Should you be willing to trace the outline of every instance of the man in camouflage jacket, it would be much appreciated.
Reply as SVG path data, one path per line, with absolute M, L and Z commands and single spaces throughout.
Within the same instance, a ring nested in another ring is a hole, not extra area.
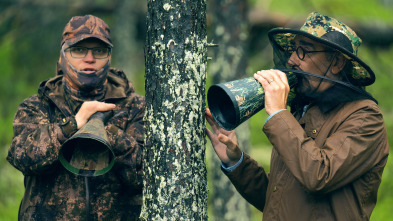
M 136 220 L 140 212 L 142 202 L 142 163 L 144 98 L 134 92 L 134 88 L 123 72 L 109 67 L 110 63 L 112 45 L 109 28 L 102 20 L 94 16 L 89 15 L 81 17 L 73 17 L 66 26 L 63 33 L 62 47 L 57 76 L 41 83 L 37 94 L 27 98 L 20 106 L 15 116 L 14 123 L 14 135 L 7 159 L 12 165 L 23 173 L 25 177 L 25 194 L 19 209 L 19 220 Z M 107 133 L 109 142 L 115 155 L 115 163 L 110 171 L 100 176 L 86 177 L 75 175 L 64 168 L 59 161 L 59 152 L 63 143 L 85 125 L 91 115 L 97 111 L 113 111 L 113 115 L 105 124 L 105 129 Z

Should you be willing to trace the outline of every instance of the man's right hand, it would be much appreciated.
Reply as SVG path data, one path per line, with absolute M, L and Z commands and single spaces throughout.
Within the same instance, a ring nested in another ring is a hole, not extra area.
M 239 147 L 236 135 L 234 130 L 230 131 L 225 130 L 220 127 L 215 121 L 209 109 L 206 109 L 206 118 L 213 131 L 213 132 L 206 128 L 206 131 L 216 153 L 225 166 L 229 167 L 234 165 L 240 160 L 242 153 Z
M 75 116 L 75 119 L 77 123 L 77 128 L 79 129 L 83 127 L 87 122 L 91 116 L 92 115 L 97 112 L 100 111 L 107 111 L 112 110 L 117 106 L 114 104 L 107 103 L 96 101 L 88 101 L 84 102 L 78 112 Z

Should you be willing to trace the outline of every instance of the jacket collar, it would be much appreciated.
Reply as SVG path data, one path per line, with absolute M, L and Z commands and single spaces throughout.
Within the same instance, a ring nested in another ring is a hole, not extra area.
M 71 110 L 66 100 L 66 94 L 63 85 L 63 80 L 62 82 L 63 75 L 61 74 L 40 83 L 38 91 L 39 94 L 48 98 L 67 116 L 69 116 L 76 110 Z M 111 68 L 108 74 L 107 80 L 108 78 L 107 90 L 104 97 L 101 101 L 113 102 L 115 100 L 123 99 L 127 97 L 131 93 L 135 91 L 132 85 L 128 80 L 126 76 L 122 71 L 112 68 Z
M 363 90 L 362 91 L 361 89 L 362 93 L 359 92 L 347 87 L 337 84 L 330 88 L 320 94 L 315 98 L 313 100 L 319 107 L 323 113 L 327 113 L 340 104 L 341 104 L 353 101 L 366 99 L 370 99 L 377 103 L 377 102 L 370 94 Z

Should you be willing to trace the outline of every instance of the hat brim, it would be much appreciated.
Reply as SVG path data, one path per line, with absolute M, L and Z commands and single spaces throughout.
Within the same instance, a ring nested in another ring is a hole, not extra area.
M 368 65 L 355 55 L 351 52 L 335 43 L 331 42 L 319 37 L 313 35 L 307 32 L 296 29 L 279 28 L 275 28 L 268 31 L 268 36 L 271 43 L 280 48 L 280 50 L 284 50 L 289 46 L 280 43 L 276 41 L 278 35 L 282 35 L 280 36 L 289 40 L 285 42 L 290 42 L 290 38 L 294 39 L 298 35 L 306 37 L 310 39 L 328 46 L 342 53 L 353 65 L 354 72 L 358 74 L 352 74 L 352 78 L 356 81 L 358 86 L 367 86 L 373 84 L 375 81 L 375 74 Z
M 71 46 L 83 40 L 91 38 L 95 38 L 100 40 L 105 43 L 111 47 L 113 47 L 112 43 L 107 40 L 107 39 L 102 37 L 102 36 L 87 34 L 82 34 L 77 37 L 70 39 L 65 39 L 64 42 Z

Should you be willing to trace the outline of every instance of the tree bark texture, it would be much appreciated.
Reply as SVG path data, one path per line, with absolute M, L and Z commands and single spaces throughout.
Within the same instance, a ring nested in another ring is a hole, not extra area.
M 206 106 L 205 101 L 207 47 L 206 20 L 206 0 L 187 1 L 181 0 L 166 0 L 162 1 L 148 0 L 146 49 L 145 47 L 145 83 L 146 99 L 145 130 L 144 173 L 144 199 L 141 216 L 142 220 L 207 220 L 207 175 L 205 159 L 205 110 Z
M 211 76 L 213 84 L 221 83 L 243 78 L 247 76 L 246 68 L 248 31 L 247 12 L 247 2 L 235 0 L 214 0 L 209 2 L 209 11 L 211 15 L 211 34 L 210 38 L 213 44 L 219 45 L 211 49 L 212 60 L 209 64 L 209 75 Z M 236 221 L 240 220 L 245 221 L 250 220 L 250 207 L 247 201 L 243 199 L 220 169 L 220 161 L 215 154 L 211 154 L 209 172 L 210 173 L 209 180 L 212 186 L 210 204 L 212 208 L 212 213 L 214 221 Z M 246 152 L 249 148 L 250 131 L 248 122 L 245 122 L 236 129 L 236 133 L 238 137 L 239 146 Z

